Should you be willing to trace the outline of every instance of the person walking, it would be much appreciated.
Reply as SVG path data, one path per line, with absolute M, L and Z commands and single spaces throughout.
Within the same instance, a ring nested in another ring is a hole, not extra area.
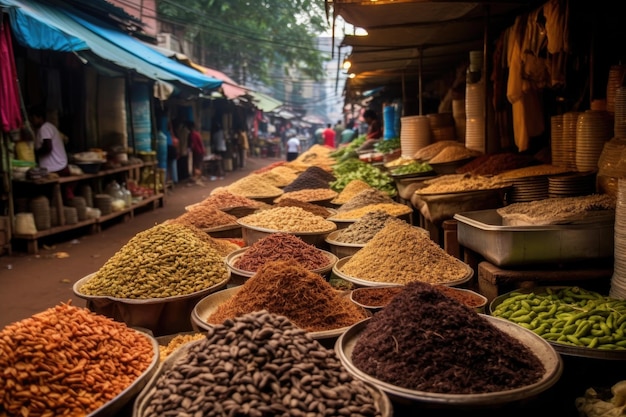
M 192 175 L 192 180 L 199 185 L 204 185 L 201 180 L 202 176 L 202 167 L 204 158 L 206 151 L 200 134 L 196 128 L 193 121 L 188 121 L 186 124 L 189 131 L 189 146 L 192 153 L 192 164 L 193 170 Z
M 328 123 L 326 128 L 322 133 L 323 138 L 324 142 L 324 145 L 333 148 L 335 148 L 335 136 L 336 136 L 335 132 L 330 123 Z
M 286 144 L 287 149 L 286 158 L 287 161 L 292 161 L 296 159 L 298 157 L 301 150 L 300 141 L 296 136 L 291 136 L 293 137 L 290 137 Z

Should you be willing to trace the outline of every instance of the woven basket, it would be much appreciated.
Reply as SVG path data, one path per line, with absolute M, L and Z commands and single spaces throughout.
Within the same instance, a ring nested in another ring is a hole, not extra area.
M 78 218 L 77 209 L 74 207 L 63 206 L 65 221 L 66 224 L 70 225 L 78 223 Z
M 50 229 L 51 225 L 50 210 L 50 204 L 48 198 L 44 196 L 34 198 L 30 200 L 30 210 L 33 214 L 37 230 L 45 230 Z
M 80 221 L 84 220 L 87 218 L 86 213 L 87 203 L 86 205 L 86 200 L 84 197 L 76 196 L 72 199 L 68 200 L 68 206 L 76 208 L 78 219 Z

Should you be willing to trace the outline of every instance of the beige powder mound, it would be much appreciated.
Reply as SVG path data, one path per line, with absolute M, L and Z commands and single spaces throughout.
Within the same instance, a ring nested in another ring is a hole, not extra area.
M 279 188 L 274 186 L 265 181 L 261 175 L 257 174 L 251 174 L 238 180 L 226 187 L 226 190 L 234 194 L 250 198 L 251 197 L 271 197 L 280 195 L 284 192 Z

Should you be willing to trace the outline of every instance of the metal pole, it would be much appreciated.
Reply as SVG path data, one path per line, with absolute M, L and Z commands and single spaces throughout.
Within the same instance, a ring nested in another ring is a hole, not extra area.
M 418 85 L 419 93 L 418 91 L 419 111 L 419 115 L 423 115 L 423 99 L 422 94 L 423 96 L 422 74 L 423 52 L 423 49 L 424 48 L 420 47 L 418 49 L 419 53 L 418 70 Z

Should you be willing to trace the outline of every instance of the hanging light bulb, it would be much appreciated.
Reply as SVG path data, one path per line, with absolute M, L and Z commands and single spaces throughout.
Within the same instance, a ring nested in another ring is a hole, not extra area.
M 342 68 L 347 71 L 348 70 L 349 70 L 352 64 L 350 60 L 347 58 L 345 58 L 342 64 Z

